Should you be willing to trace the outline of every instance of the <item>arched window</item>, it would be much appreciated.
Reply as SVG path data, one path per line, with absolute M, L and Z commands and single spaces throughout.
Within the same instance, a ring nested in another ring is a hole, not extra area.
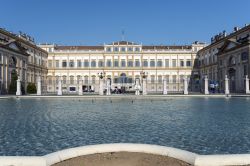
M 84 78 L 84 84 L 88 84 L 88 76 L 85 75 Z
M 62 83 L 65 84 L 66 84 L 67 76 L 63 75 L 65 76 L 62 76 Z
M 229 58 L 229 65 L 235 65 L 236 64 L 236 60 L 234 56 L 233 56 Z
M 52 76 L 48 76 L 48 84 L 51 85 L 52 85 Z
M 165 75 L 166 82 L 169 83 L 169 75 Z
M 158 83 L 162 83 L 162 76 L 160 74 L 158 77 Z
M 70 76 L 70 84 L 74 84 L 74 76 Z
M 151 75 L 151 83 L 155 83 L 155 76 L 153 75 Z
M 92 77 L 92 84 L 95 84 L 96 80 L 95 82 L 96 79 L 96 76 L 94 74 Z
M 79 75 L 77 75 L 77 84 L 79 84 L 81 79 L 83 78 Z
M 57 76 L 55 77 L 56 81 L 56 84 L 58 84 L 59 80 L 59 76 Z

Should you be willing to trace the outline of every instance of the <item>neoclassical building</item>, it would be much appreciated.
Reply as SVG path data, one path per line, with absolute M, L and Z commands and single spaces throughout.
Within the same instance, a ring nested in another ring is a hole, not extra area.
M 190 78 L 192 75 L 193 66 L 197 52 L 205 46 L 203 43 L 196 42 L 191 45 L 176 46 L 158 45 L 144 45 L 126 41 L 121 41 L 99 46 L 63 46 L 44 44 L 38 46 L 40 47 L 48 52 L 48 78 L 47 90 L 50 92 L 56 92 L 57 88 L 58 80 L 62 80 L 63 93 L 73 93 L 78 91 L 79 81 L 83 80 L 83 91 L 91 91 L 98 92 L 99 88 L 99 74 L 105 75 L 105 78 L 111 80 L 111 89 L 122 88 L 128 92 L 134 90 L 134 81 L 137 77 L 141 81 L 142 73 L 147 76 L 147 90 L 153 93 L 162 92 L 163 87 L 162 83 L 163 79 L 166 79 L 168 83 L 168 90 L 174 92 L 179 92 L 183 91 L 183 78 Z M 189 81 L 189 89 L 193 89 L 197 88 L 195 82 Z
M 217 82 L 221 91 L 224 91 L 225 87 L 225 77 L 227 76 L 229 80 L 229 88 L 231 93 L 238 92 L 245 92 L 245 80 L 246 76 L 249 76 L 250 72 L 250 63 L 249 58 L 250 54 L 250 25 L 246 24 L 243 28 L 235 27 L 232 33 L 228 34 L 224 31 L 215 36 L 211 38 L 211 44 L 204 48 L 199 51 L 197 55 L 198 61 L 197 60 L 196 70 L 198 69 L 200 74 L 200 78 L 204 78 L 204 76 L 208 76 L 209 82 Z
M 25 34 L 20 32 L 20 34 L 18 35 L 1 28 L 0 29 L 0 94 L 4 94 L 8 93 L 8 89 L 11 81 L 11 74 L 16 71 L 20 78 L 23 87 L 26 88 L 28 83 L 36 83 L 36 80 L 39 76 L 44 83 L 48 72 L 47 67 L 47 63 L 48 53 L 44 50 L 39 47 L 34 43 L 34 39 L 29 36 Z M 43 86 L 43 91 L 46 91 L 46 86 Z

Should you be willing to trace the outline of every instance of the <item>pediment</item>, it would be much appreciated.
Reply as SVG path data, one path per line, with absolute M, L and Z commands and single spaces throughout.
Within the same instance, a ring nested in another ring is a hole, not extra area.
M 232 49 L 238 46 L 240 44 L 235 41 L 231 40 L 227 40 L 222 46 L 219 50 L 218 54 L 220 54 L 224 52 L 228 52 L 227 51 Z
M 10 42 L 9 47 L 17 51 L 20 51 L 19 47 L 15 44 L 17 43 L 11 43 Z

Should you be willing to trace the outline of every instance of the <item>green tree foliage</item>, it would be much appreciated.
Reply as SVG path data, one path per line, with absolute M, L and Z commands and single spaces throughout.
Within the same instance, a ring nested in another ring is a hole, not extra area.
M 33 83 L 28 83 L 27 89 L 27 93 L 32 94 L 38 93 L 37 92 L 36 85 Z

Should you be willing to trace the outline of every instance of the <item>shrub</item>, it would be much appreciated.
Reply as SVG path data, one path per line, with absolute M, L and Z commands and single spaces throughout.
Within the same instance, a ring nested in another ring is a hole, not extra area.
M 27 88 L 27 93 L 32 94 L 37 93 L 36 85 L 33 83 L 28 83 Z

